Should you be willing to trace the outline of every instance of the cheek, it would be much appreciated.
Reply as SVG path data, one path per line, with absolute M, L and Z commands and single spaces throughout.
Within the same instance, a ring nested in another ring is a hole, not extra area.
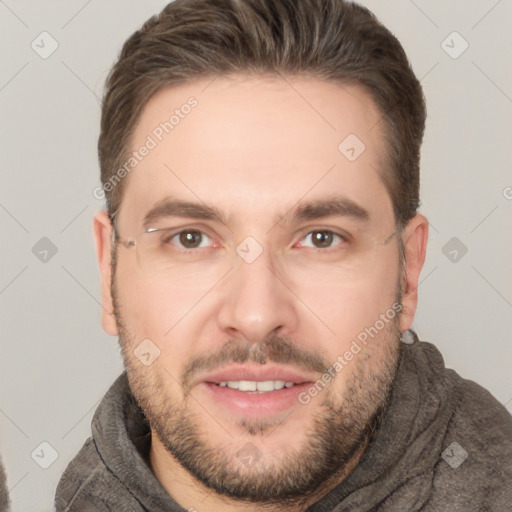
M 207 320 L 199 302 L 206 292 L 202 289 L 190 288 L 179 288 L 171 284 L 166 284 L 159 280 L 148 279 L 125 262 L 124 267 L 119 265 L 117 276 L 117 291 L 121 320 L 128 330 L 127 341 L 132 345 L 128 350 L 130 355 L 142 340 L 149 339 L 161 350 L 153 365 L 143 368 L 159 375 L 169 390 L 174 388 L 184 366 L 197 349 L 197 342 L 201 337 L 200 330 Z M 135 359 L 133 364 L 139 364 Z
M 333 334 L 341 343 L 349 342 L 363 330 L 373 324 L 394 305 L 396 297 L 398 278 L 398 264 L 396 259 L 390 257 L 389 259 L 380 258 L 363 274 L 355 280 L 348 281 L 334 278 L 325 280 L 322 286 L 303 285 L 298 288 L 297 295 L 302 298 L 310 310 L 315 313 L 322 322 L 329 327 L 328 334 Z M 392 251 L 388 251 L 390 255 Z
M 116 277 L 117 289 L 117 298 L 121 319 L 127 328 L 131 339 L 135 343 L 148 337 L 162 349 L 175 336 L 175 332 L 179 330 L 180 324 L 186 321 L 198 299 L 198 291 L 191 289 L 179 289 L 168 284 L 163 283 L 161 278 L 148 279 L 128 262 L 119 265 Z

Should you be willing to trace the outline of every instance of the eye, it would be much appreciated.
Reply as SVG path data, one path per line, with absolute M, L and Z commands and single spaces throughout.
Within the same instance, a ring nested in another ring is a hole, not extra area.
M 310 247 L 317 249 L 327 249 L 332 248 L 332 244 L 337 240 L 342 242 L 346 242 L 346 238 L 332 231 L 328 230 L 315 230 L 307 234 L 303 239 L 304 240 L 311 239 L 311 245 L 305 245 L 301 242 L 301 246 L 305 246 Z
M 204 233 L 198 230 L 187 229 L 168 237 L 165 241 L 167 243 L 172 243 L 183 249 L 195 249 L 204 247 L 208 246 L 208 241 L 212 242 L 211 241 L 210 237 Z

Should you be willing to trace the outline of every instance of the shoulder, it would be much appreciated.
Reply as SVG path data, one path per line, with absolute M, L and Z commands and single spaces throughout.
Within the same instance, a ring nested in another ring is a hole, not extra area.
M 142 512 L 140 506 L 121 483 L 107 468 L 100 457 L 92 437 L 90 437 L 69 464 L 61 477 L 57 487 L 55 498 L 55 512 L 109 512 L 117 509 L 118 505 L 123 504 L 123 511 L 130 512 Z
M 512 488 L 512 416 L 502 404 L 488 391 L 477 383 L 463 378 L 456 374 L 454 390 L 457 399 L 445 441 L 446 449 L 453 443 L 457 443 L 467 452 L 467 467 L 480 474 L 495 478 L 508 476 L 508 479 L 501 482 Z M 448 457 L 451 451 L 444 456 Z M 454 373 L 453 370 L 446 370 Z
M 433 501 L 428 504 L 436 505 L 431 510 L 441 510 L 450 502 L 453 512 L 508 510 L 512 497 L 512 416 L 502 404 L 487 390 L 473 381 L 463 378 L 455 371 L 444 367 L 442 357 L 432 344 L 423 342 L 425 353 L 434 367 L 438 378 L 452 395 L 450 417 L 441 446 L 441 453 L 433 473 Z
M 485 388 L 473 381 L 462 377 L 454 369 L 446 368 L 441 354 L 433 344 L 426 342 L 421 342 L 416 346 L 428 363 L 432 371 L 431 378 L 436 380 L 439 398 L 443 396 L 450 396 L 450 408 L 451 414 L 447 438 L 456 437 L 466 442 L 467 447 L 476 450 L 481 458 L 496 457 L 495 461 L 503 459 L 500 454 L 504 449 L 508 454 L 512 447 L 512 416 L 504 406 Z M 512 467 L 512 457 L 509 461 Z

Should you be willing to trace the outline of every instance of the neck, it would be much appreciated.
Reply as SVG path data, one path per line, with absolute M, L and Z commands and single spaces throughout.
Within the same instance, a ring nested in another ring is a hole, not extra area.
M 351 459 L 336 473 L 310 496 L 305 497 L 301 503 L 283 508 L 283 504 L 273 503 L 269 504 L 249 502 L 243 502 L 218 494 L 199 481 L 182 466 L 167 450 L 153 430 L 149 458 L 151 468 L 156 477 L 164 487 L 172 498 L 189 512 L 303 512 L 337 486 L 352 472 L 364 454 L 369 444 L 369 438 L 358 448 Z

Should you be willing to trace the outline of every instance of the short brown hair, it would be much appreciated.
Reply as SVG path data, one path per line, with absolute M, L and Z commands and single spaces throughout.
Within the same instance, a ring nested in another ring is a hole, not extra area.
M 114 220 L 119 209 L 126 180 L 121 180 L 113 186 L 106 186 L 125 161 L 130 148 L 131 137 L 142 110 L 152 96 L 162 88 L 204 78 L 239 73 L 306 75 L 342 84 L 360 85 L 367 90 L 382 113 L 389 151 L 386 157 L 392 172 L 380 173 L 392 200 L 397 224 L 400 229 L 414 216 L 419 205 L 419 163 L 426 113 L 422 89 L 410 66 L 404 51 L 397 39 L 364 7 L 341 0 L 176 0 L 150 19 L 125 42 L 119 58 L 108 75 L 102 109 L 101 130 L 98 146 L 102 183 L 110 216 Z

